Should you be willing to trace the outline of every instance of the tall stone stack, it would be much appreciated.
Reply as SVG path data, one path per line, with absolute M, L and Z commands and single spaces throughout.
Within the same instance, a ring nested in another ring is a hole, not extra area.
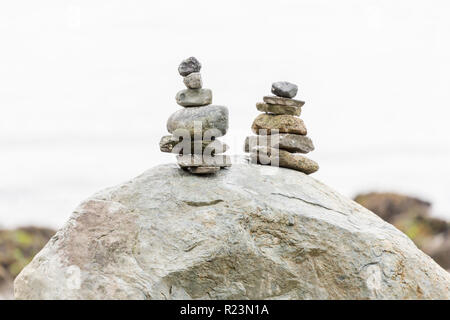
M 167 129 L 171 135 L 163 136 L 160 142 L 160 150 L 163 152 L 173 153 L 177 155 L 177 161 L 179 166 L 183 169 L 195 174 L 210 174 L 218 172 L 221 169 L 232 165 L 229 156 L 223 154 L 229 147 L 216 138 L 225 135 L 228 129 L 228 110 L 226 106 L 212 105 L 212 90 L 203 88 L 202 80 L 200 72 L 201 68 L 201 64 L 195 57 L 191 57 L 182 61 L 178 69 L 179 73 L 183 78 L 183 82 L 187 88 L 178 92 L 176 96 L 176 102 L 184 108 L 177 111 L 171 115 L 167 122 Z
M 316 172 L 319 168 L 318 164 L 314 161 L 302 155 L 310 152 L 314 150 L 314 146 L 311 139 L 307 135 L 307 130 L 303 121 L 299 117 L 304 103 L 303 101 L 292 99 L 296 96 L 298 89 L 297 85 L 284 81 L 273 83 L 271 91 L 274 95 L 262 97 L 264 102 L 256 103 L 256 108 L 264 113 L 260 114 L 254 121 L 252 125 L 252 131 L 257 135 L 247 137 L 245 141 L 245 152 L 250 152 L 250 158 L 253 163 L 257 163 L 270 165 L 276 163 L 280 166 L 300 171 L 306 174 L 310 174 Z M 278 130 L 278 133 L 272 131 L 270 130 Z

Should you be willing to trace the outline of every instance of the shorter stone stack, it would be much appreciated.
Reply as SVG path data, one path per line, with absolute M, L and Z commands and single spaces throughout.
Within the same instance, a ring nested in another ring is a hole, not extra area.
M 167 130 L 172 134 L 161 137 L 160 146 L 160 150 L 163 152 L 173 153 L 177 154 L 177 162 L 181 168 L 195 174 L 209 174 L 217 172 L 222 168 L 230 166 L 231 162 L 229 156 L 221 154 L 228 149 L 227 145 L 215 138 L 225 135 L 228 129 L 228 109 L 224 106 L 212 105 L 212 91 L 209 89 L 204 89 L 200 72 L 201 68 L 200 62 L 194 57 L 190 58 L 183 60 L 178 69 L 179 72 L 187 89 L 179 91 L 176 96 L 176 102 L 184 108 L 171 115 L 167 122 Z
M 259 115 L 254 121 L 252 125 L 252 131 L 257 135 L 246 137 L 244 151 L 250 153 L 251 161 L 255 163 L 273 165 L 274 161 L 281 167 L 290 168 L 308 174 L 316 172 L 319 168 L 318 164 L 314 161 L 302 155 L 310 152 L 314 150 L 314 146 L 311 139 L 307 136 L 307 130 L 303 121 L 299 118 L 304 101 L 292 99 L 296 96 L 298 89 L 297 85 L 287 82 L 276 82 L 272 84 L 272 90 L 273 96 L 263 96 L 263 102 L 256 104 L 256 108 L 264 113 Z M 279 130 L 275 134 L 270 130 Z

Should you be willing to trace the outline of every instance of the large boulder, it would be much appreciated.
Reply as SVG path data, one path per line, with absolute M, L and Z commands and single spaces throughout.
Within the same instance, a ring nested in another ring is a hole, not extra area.
M 130 181 L 96 194 L 82 203 L 75 211 L 68 222 L 22 272 L 15 281 L 15 297 L 19 299 L 450 299 L 450 275 L 416 247 L 407 236 L 371 212 L 311 177 L 293 170 L 240 163 L 213 176 L 195 176 L 180 169 L 174 164 L 158 166 Z

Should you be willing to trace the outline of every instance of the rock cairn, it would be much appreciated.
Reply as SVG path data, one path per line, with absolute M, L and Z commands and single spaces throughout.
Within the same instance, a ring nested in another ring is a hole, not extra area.
M 263 101 L 256 104 L 257 110 L 264 112 L 255 119 L 252 125 L 252 131 L 257 135 L 246 137 L 244 151 L 250 153 L 250 158 L 253 163 L 267 164 L 270 165 L 276 162 L 279 166 L 293 169 L 308 174 L 316 172 L 319 168 L 318 164 L 314 161 L 302 155 L 313 151 L 314 147 L 311 139 L 307 136 L 307 130 L 303 121 L 299 118 L 304 101 L 292 99 L 296 96 L 298 89 L 297 85 L 287 82 L 276 82 L 272 84 L 272 90 L 273 96 L 264 96 Z M 270 130 L 278 130 L 277 134 Z
M 167 129 L 171 135 L 162 136 L 160 143 L 160 150 L 163 152 L 173 153 L 177 154 L 177 162 L 181 168 L 195 174 L 210 174 L 218 172 L 222 168 L 232 165 L 229 156 L 222 154 L 228 149 L 227 145 L 215 138 L 225 135 L 228 129 L 228 110 L 226 106 L 212 105 L 212 90 L 203 88 L 202 79 L 200 72 L 201 68 L 201 64 L 195 57 L 191 57 L 182 61 L 178 69 L 179 74 L 183 77 L 183 82 L 187 88 L 178 92 L 176 96 L 176 102 L 184 108 L 173 113 L 167 121 Z

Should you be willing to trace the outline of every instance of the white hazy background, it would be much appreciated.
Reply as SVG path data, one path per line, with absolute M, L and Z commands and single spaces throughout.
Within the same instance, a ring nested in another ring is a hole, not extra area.
M 175 103 L 175 93 L 185 87 L 176 69 L 182 59 L 195 55 L 201 62 L 204 87 L 213 89 L 213 103 L 227 105 L 230 111 L 230 129 L 225 140 L 232 145 L 232 153 L 242 153 L 242 143 L 258 113 L 254 105 L 270 92 L 271 82 L 285 80 L 299 84 L 298 98 L 306 101 L 302 115 L 317 149 L 309 156 L 320 163 L 321 168 L 315 177 L 350 197 L 365 191 L 397 191 L 433 201 L 435 215 L 450 217 L 450 41 L 450 2 L 433 0 L 414 1 L 410 0 L 272 1 L 175 1 L 21 0 L 0 2 L 0 224 L 7 227 L 32 224 L 60 227 L 82 200 L 100 189 L 123 182 L 160 163 L 175 162 L 174 156 L 159 152 L 158 141 L 166 132 L 165 124 L 168 117 L 181 107 Z

